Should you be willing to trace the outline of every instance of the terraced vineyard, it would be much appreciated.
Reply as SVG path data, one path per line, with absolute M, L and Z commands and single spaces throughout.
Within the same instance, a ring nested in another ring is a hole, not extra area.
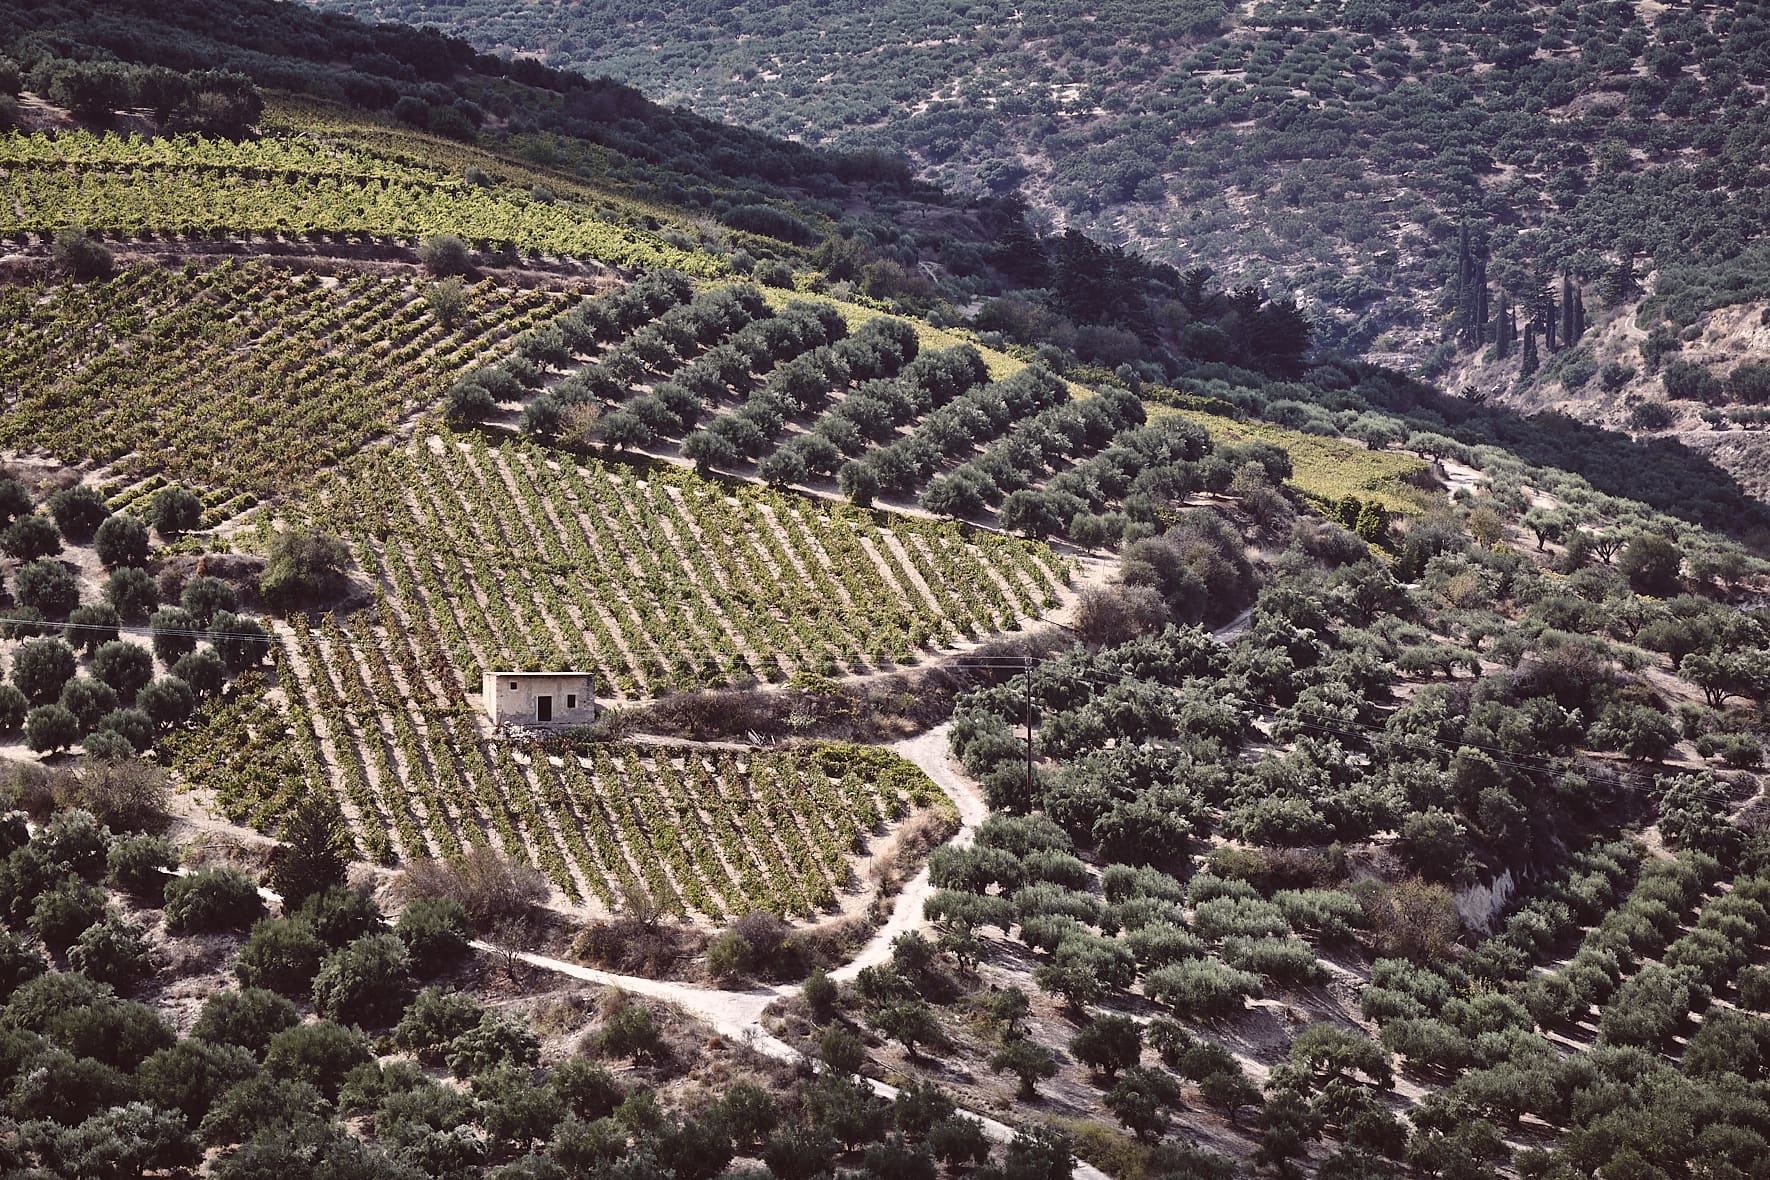
M 123 484 L 150 478 L 208 488 L 222 498 L 282 491 L 389 430 L 400 417 L 437 399 L 454 373 L 491 355 L 510 335 L 558 315 L 570 298 L 556 293 L 509 290 L 483 282 L 467 286 L 468 304 L 448 327 L 427 306 L 422 283 L 358 273 L 328 278 L 257 262 L 229 262 L 213 268 L 132 269 L 107 280 L 81 284 L 6 287 L 0 294 L 0 387 L 7 395 L 0 423 L 0 447 L 40 448 L 69 463 L 114 464 L 113 475 Z
M 967 535 L 955 525 L 902 518 L 883 528 L 868 513 L 747 486 L 734 491 L 670 467 L 645 474 L 617 465 L 576 466 L 560 453 L 516 442 L 500 446 L 429 436 L 409 448 L 366 455 L 316 492 L 309 510 L 316 526 L 351 539 L 362 567 L 388 597 L 386 615 L 425 640 L 424 665 L 474 677 L 482 667 L 579 667 L 597 672 L 604 695 L 647 696 L 745 677 L 780 681 L 796 670 L 856 670 L 917 660 L 919 653 L 961 638 L 1013 628 L 1053 604 L 1066 576 L 1064 562 L 1043 546 L 985 533 Z
M 12 133 L 0 137 L 0 234 L 48 233 L 73 225 L 109 234 L 173 233 L 240 236 L 361 235 L 407 239 L 448 232 L 474 241 L 545 253 L 592 257 L 614 265 L 676 268 L 710 275 L 721 268 L 710 256 L 670 245 L 654 234 L 600 219 L 581 207 L 480 186 L 361 149 L 320 146 L 275 136 L 240 143 L 191 135 L 155 138 L 74 132 L 55 135 Z
M 669 757 L 649 748 L 605 747 L 582 759 L 486 738 L 476 702 L 480 668 L 568 666 L 594 670 L 606 693 L 640 696 L 748 677 L 780 680 L 801 669 L 836 671 L 908 662 L 963 637 L 1016 627 L 1055 602 L 1067 570 L 1047 547 L 916 519 L 880 526 L 869 513 L 748 486 L 733 490 L 671 467 L 648 472 L 618 465 L 577 466 L 561 453 L 528 444 L 426 435 L 403 448 L 375 448 L 322 482 L 303 507 L 317 526 L 349 539 L 376 605 L 348 616 L 290 617 L 276 659 L 286 705 L 251 686 L 219 706 L 171 754 L 188 779 L 209 785 L 230 818 L 270 828 L 305 782 L 331 785 L 364 853 L 379 860 L 446 855 L 485 838 L 543 870 L 566 897 L 610 904 L 637 882 L 672 909 L 716 919 L 758 908 L 805 916 L 832 906 L 850 879 L 849 858 L 883 822 L 941 798 L 920 773 L 886 753 L 817 747 L 806 753 Z
M 834 907 L 852 878 L 851 858 L 869 836 L 914 807 L 947 806 L 937 789 L 915 768 L 883 750 L 829 745 L 752 756 L 615 745 L 581 758 L 482 738 L 458 677 L 430 675 L 422 663 L 421 641 L 358 616 L 341 625 L 327 615 L 314 629 L 297 617 L 288 649 L 277 656 L 281 673 L 308 693 L 288 710 L 248 688 L 211 708 L 202 725 L 174 742 L 170 756 L 182 773 L 215 789 L 221 812 L 233 820 L 270 828 L 307 782 L 333 782 L 363 852 L 378 860 L 448 855 L 485 840 L 542 871 L 567 899 L 612 906 L 638 886 L 670 910 L 717 920 L 758 909 L 805 917 Z

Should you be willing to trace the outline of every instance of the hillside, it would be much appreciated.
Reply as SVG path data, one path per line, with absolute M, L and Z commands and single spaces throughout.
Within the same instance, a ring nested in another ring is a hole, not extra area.
M 1566 270 L 1604 300 L 1629 299 L 1633 284 L 1656 270 L 1674 323 L 1711 303 L 1755 297 L 1751 251 L 1764 226 L 1762 105 L 1770 32 L 1761 6 L 1503 3 L 1293 5 L 1185 0 L 1157 5 L 885 4 L 845 12 L 791 1 L 742 9 L 698 4 L 552 6 L 325 0 L 324 7 L 437 25 L 482 47 L 534 52 L 547 62 L 617 79 L 710 116 L 808 142 L 906 152 L 930 180 L 967 192 L 1021 192 L 1045 215 L 1179 266 L 1209 265 L 1230 282 L 1268 283 L 1305 293 L 1339 345 L 1424 359 L 1449 335 L 1459 226 L 1468 223 L 1487 247 L 1489 281 L 1526 307 Z
M 1455 392 L 1327 347 L 1284 294 L 1158 263 L 1075 232 L 1036 234 L 1013 201 L 968 202 L 911 179 L 889 157 L 789 145 L 443 37 L 272 1 L 12 5 L 0 21 L 0 762 L 0 1168 L 30 1175 L 661 1180 L 1011 1180 L 1750 1175 L 1770 1150 L 1770 854 L 1762 773 L 1770 727 L 1770 510 L 1722 462 L 1633 422 L 1646 376 L 1603 374 L 1653 334 L 1601 306 L 1519 386 L 1521 355 L 1463 354 Z M 594 685 L 591 724 L 485 711 L 486 674 L 555 671 Z M 1740 309 L 1711 309 L 1651 379 L 1694 382 L 1762 328 Z M 1603 389 L 1587 420 L 1514 407 L 1551 389 Z

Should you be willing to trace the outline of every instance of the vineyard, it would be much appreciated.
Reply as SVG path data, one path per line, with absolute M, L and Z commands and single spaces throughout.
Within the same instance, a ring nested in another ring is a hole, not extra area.
M 191 135 L 152 138 L 71 132 L 53 136 L 12 132 L 0 137 L 0 234 L 48 233 L 72 225 L 113 235 L 158 234 L 254 236 L 351 235 L 407 239 L 448 232 L 475 242 L 527 252 L 592 257 L 618 266 L 669 267 L 712 274 L 720 265 L 709 256 L 668 244 L 653 233 L 604 220 L 571 204 L 496 189 L 382 157 L 371 151 L 273 136 L 243 143 Z
M 314 526 L 349 539 L 365 572 L 388 598 L 385 615 L 425 642 L 424 665 L 475 681 L 481 667 L 574 667 L 596 672 L 604 695 L 648 696 L 741 678 L 781 681 L 799 669 L 830 672 L 912 662 L 926 649 L 1015 627 L 1053 605 L 1067 569 L 1047 547 L 990 534 L 966 534 L 957 525 L 904 518 L 882 527 L 867 513 L 750 486 L 730 490 L 667 466 L 640 478 L 631 467 L 565 462 L 563 454 L 515 441 L 502 446 L 430 436 L 403 450 L 376 450 L 320 486 L 307 506 Z
M 376 606 L 346 617 L 292 615 L 275 658 L 286 706 L 250 683 L 173 742 L 172 761 L 190 781 L 207 784 L 229 818 L 271 828 L 306 783 L 330 783 L 364 853 L 378 860 L 446 855 L 485 838 L 542 870 L 567 898 L 611 904 L 637 883 L 674 910 L 716 919 L 758 908 L 805 916 L 832 907 L 851 880 L 850 860 L 882 823 L 939 800 L 930 783 L 890 755 L 824 748 L 782 754 L 665 756 L 650 748 L 600 747 L 582 759 L 486 738 L 475 698 L 480 668 L 567 666 L 595 671 L 603 694 L 637 697 L 749 677 L 779 681 L 799 670 L 835 671 L 914 662 L 925 650 L 1019 625 L 1054 603 L 1067 571 L 1049 548 L 941 523 L 903 519 L 883 528 L 871 514 L 750 486 L 731 490 L 675 468 L 582 467 L 534 444 L 426 435 L 404 448 L 376 448 L 346 464 L 294 510 L 350 542 Z
M 0 388 L 6 391 L 0 447 L 40 448 L 69 463 L 113 464 L 112 473 L 123 485 L 143 481 L 182 483 L 209 489 L 221 500 L 282 490 L 387 432 L 400 417 L 435 401 L 454 373 L 485 358 L 514 333 L 558 314 L 568 297 L 548 292 L 507 290 L 482 282 L 467 287 L 467 304 L 447 327 L 428 305 L 417 282 L 350 273 L 334 278 L 294 272 L 258 262 L 229 262 L 210 269 L 133 269 L 106 281 L 52 286 L 15 286 L 0 291 Z
M 937 789 L 918 771 L 885 751 L 831 745 L 755 754 L 601 745 L 584 757 L 483 739 L 460 680 L 426 670 L 422 638 L 374 624 L 360 614 L 347 621 L 292 619 L 293 640 L 277 656 L 279 674 L 306 693 L 285 711 L 254 682 L 208 707 L 197 727 L 173 737 L 167 753 L 181 774 L 214 790 L 221 813 L 236 821 L 271 828 L 308 783 L 332 781 L 363 853 L 378 860 L 450 855 L 489 838 L 508 855 L 539 868 L 567 899 L 613 906 L 638 888 L 673 912 L 718 920 L 758 909 L 806 917 L 833 908 L 854 877 L 850 861 L 883 826 L 915 808 L 946 805 Z

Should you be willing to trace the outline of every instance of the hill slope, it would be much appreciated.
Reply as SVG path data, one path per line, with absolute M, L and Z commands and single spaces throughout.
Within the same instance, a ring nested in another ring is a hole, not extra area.
M 1750 292 L 1752 267 L 1727 265 L 1760 238 L 1765 220 L 1763 86 L 1770 63 L 1770 30 L 1762 3 L 1689 8 L 1627 4 L 1474 3 L 1221 4 L 1197 0 L 1155 4 L 891 3 L 844 11 L 799 0 L 741 8 L 686 2 L 636 7 L 610 0 L 567 6 L 384 0 L 322 0 L 324 7 L 437 24 L 480 45 L 538 53 L 549 62 L 619 79 L 709 115 L 812 142 L 903 150 L 937 182 L 976 192 L 1020 191 L 1051 217 L 1180 265 L 1203 262 L 1230 276 L 1296 287 L 1331 316 L 1335 341 L 1425 359 L 1446 335 L 1440 316 L 1453 312 L 1457 227 L 1466 220 L 1490 246 L 1490 279 L 1526 308 L 1565 269 L 1606 298 L 1628 298 L 1630 283 L 1658 268 L 1675 317 Z

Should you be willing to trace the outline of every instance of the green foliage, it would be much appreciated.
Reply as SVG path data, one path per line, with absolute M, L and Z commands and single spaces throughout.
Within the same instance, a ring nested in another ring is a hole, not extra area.
M 275 1034 L 268 1043 L 264 1059 L 265 1070 L 276 1077 L 310 1085 L 329 1098 L 335 1099 L 347 1076 L 352 1069 L 373 1059 L 368 1040 L 360 1033 L 328 1020 L 295 1025 Z
M 989 1065 L 992 1072 L 1013 1074 L 1019 1081 L 1018 1097 L 1025 1102 L 1036 1096 L 1036 1083 L 1055 1076 L 1057 1069 L 1056 1059 L 1050 1050 L 1028 1039 L 1021 1038 L 1008 1041 L 990 1058 Z
M 147 527 L 138 518 L 125 514 L 113 514 L 98 527 L 94 535 L 93 549 L 106 568 L 138 567 L 146 564 L 150 551 L 151 543 Z
M 277 1034 L 299 1023 L 299 1016 L 293 1004 L 285 997 L 267 989 L 248 987 L 237 990 L 227 989 L 214 992 L 205 1001 L 191 1032 L 192 1038 L 225 1046 L 237 1047 L 256 1055 L 262 1055 Z
M 269 878 L 271 888 L 283 898 L 286 907 L 299 907 L 308 898 L 328 888 L 343 886 L 350 857 L 350 847 L 341 816 L 329 800 L 315 793 L 300 799 L 283 819 L 279 843 L 272 856 Z
M 244 988 L 265 989 L 287 996 L 304 996 L 309 992 L 326 950 L 325 944 L 314 932 L 310 924 L 299 918 L 266 919 L 256 923 L 235 961 L 233 971 Z
M 392 1023 L 404 1007 L 411 987 L 409 960 L 404 944 L 391 934 L 367 935 L 326 956 L 313 980 L 312 993 L 316 1011 L 328 1019 L 371 1027 Z
M 425 978 L 439 974 L 466 954 L 473 933 L 469 917 L 464 907 L 453 898 L 422 898 L 414 898 L 401 913 L 394 927 L 394 933 L 405 946 L 413 974 Z
M 264 905 L 252 880 L 235 868 L 202 869 L 172 881 L 166 888 L 166 916 L 169 929 L 179 932 L 194 932 L 246 928 L 264 912 Z

